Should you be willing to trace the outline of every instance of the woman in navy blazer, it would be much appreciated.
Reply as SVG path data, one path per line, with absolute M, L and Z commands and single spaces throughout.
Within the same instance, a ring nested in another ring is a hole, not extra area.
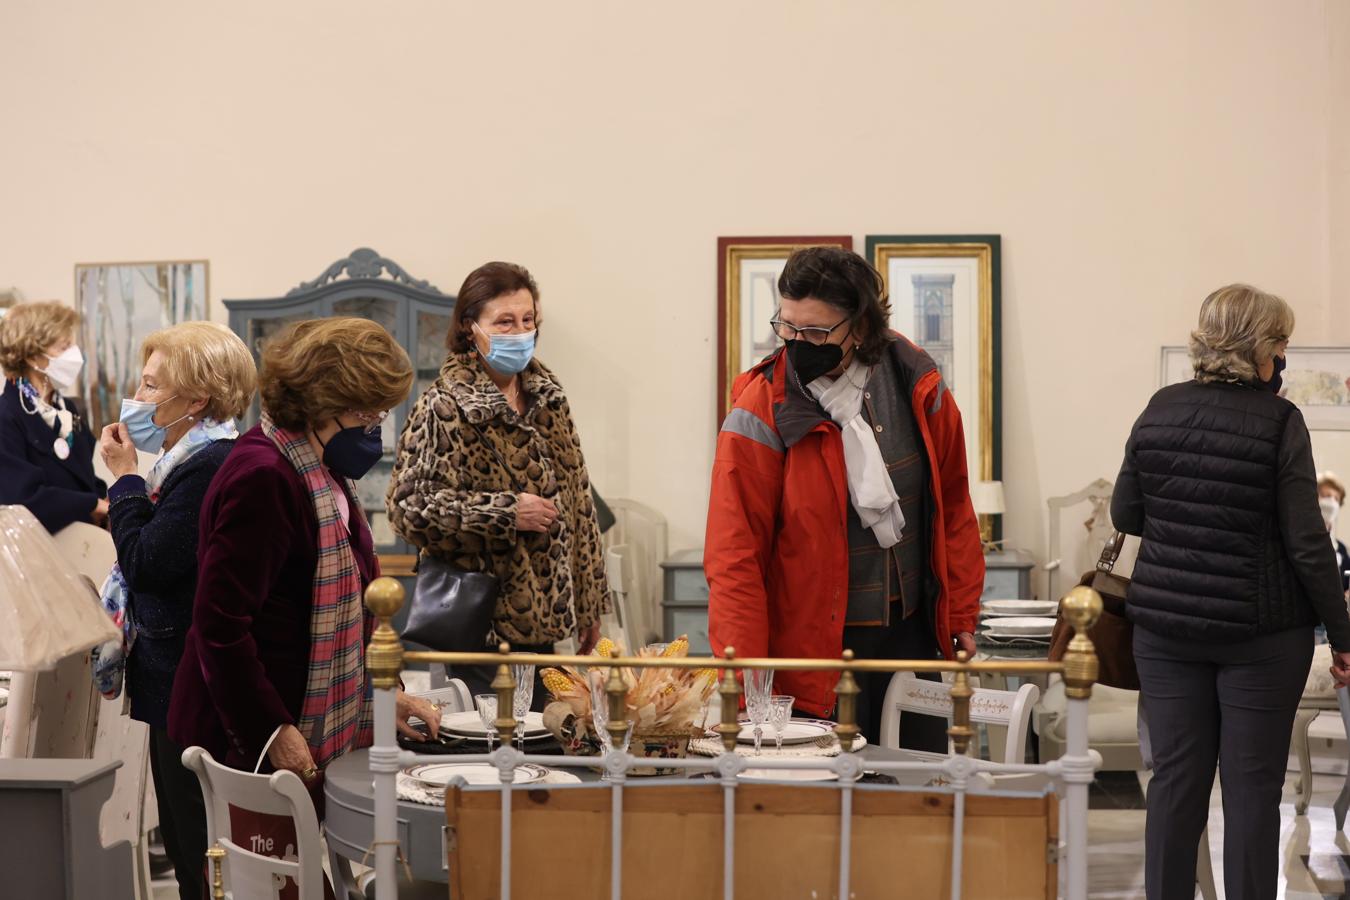
M 52 534 L 75 522 L 107 523 L 106 485 L 94 474 L 93 455 L 95 439 L 71 398 L 62 396 L 73 389 L 84 360 L 75 341 L 80 318 L 74 309 L 54 301 L 22 303 L 10 309 L 0 323 L 0 367 L 6 376 L 0 399 L 0 505 L 25 505 Z
M 119 561 L 103 588 L 103 602 L 116 619 L 128 624 L 129 649 L 100 647 L 94 663 L 95 681 L 105 696 L 115 696 L 122 682 L 129 697 L 131 717 L 149 725 L 151 766 L 165 848 L 174 866 L 181 899 L 199 900 L 203 893 L 202 871 L 206 846 L 206 821 L 202 796 L 194 775 L 180 764 L 183 747 L 170 740 L 167 731 L 169 700 L 191 622 L 198 575 L 197 556 L 200 513 L 209 485 L 234 446 L 238 431 L 234 421 L 246 412 L 256 385 L 256 367 L 242 340 L 222 324 L 189 321 L 151 334 L 141 347 L 142 376 L 134 398 L 123 401 L 121 420 L 104 428 L 98 448 L 115 480 L 110 489 L 110 528 Z M 147 477 L 138 475 L 138 450 L 161 454 Z

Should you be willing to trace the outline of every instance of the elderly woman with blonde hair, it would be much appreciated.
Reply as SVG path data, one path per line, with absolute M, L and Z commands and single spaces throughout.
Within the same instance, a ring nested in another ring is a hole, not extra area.
M 415 376 L 407 353 L 381 325 L 358 317 L 297 321 L 264 347 L 258 379 L 263 411 L 260 424 L 241 437 L 202 501 L 198 584 L 184 658 L 170 698 L 170 733 L 181 746 L 199 745 L 223 763 L 241 769 L 292 770 L 306 782 L 322 814 L 321 772 L 328 762 L 372 742 L 372 713 L 364 650 L 374 623 L 362 604 L 365 587 L 380 573 L 370 529 L 358 501 L 355 484 L 382 456 L 381 428 L 389 410 L 405 401 Z M 419 738 L 406 721 L 413 712 L 428 724 L 440 721 L 430 702 L 398 693 L 400 732 Z
M 123 642 L 95 650 L 94 677 L 105 698 L 119 695 L 124 681 L 132 718 L 149 725 L 151 766 L 166 852 L 173 863 L 181 897 L 197 899 L 202 895 L 202 862 L 207 843 L 203 802 L 195 777 L 180 764 L 182 749 L 167 736 L 169 698 L 190 623 L 197 580 L 198 519 L 209 485 L 239 436 L 234 421 L 245 413 L 255 390 L 256 372 L 251 355 L 241 339 L 222 324 L 189 321 L 151 334 L 141 346 L 142 372 L 134 398 L 123 399 L 120 421 L 104 427 L 98 449 L 115 480 L 109 491 L 109 525 L 117 550 L 117 563 L 103 587 L 103 603 L 123 631 Z M 147 478 L 138 474 L 138 450 L 159 455 Z
M 106 523 L 107 514 L 106 485 L 96 477 L 93 465 L 94 436 L 85 424 L 73 398 L 84 359 L 76 340 L 81 317 L 74 309 L 55 300 L 14 304 L 0 320 L 0 365 L 5 377 L 0 405 L 0 505 L 25 505 L 52 534 L 75 522 Z
M 1127 599 L 1155 773 L 1147 793 L 1145 888 L 1151 899 L 1192 897 L 1198 844 L 1209 810 L 1217 759 L 1223 792 L 1225 881 L 1230 898 L 1274 898 L 1279 870 L 1280 803 L 1293 721 L 1312 657 L 1315 625 L 1324 623 L 1333 651 L 1333 676 L 1342 685 L 1350 682 L 1350 620 L 1322 518 L 1308 430 L 1298 407 L 1278 395 L 1295 316 L 1285 300 L 1247 285 L 1233 284 L 1206 297 L 1189 345 L 1196 379 L 1157 391 L 1133 427 L 1112 502 L 1114 526 L 1143 538 Z

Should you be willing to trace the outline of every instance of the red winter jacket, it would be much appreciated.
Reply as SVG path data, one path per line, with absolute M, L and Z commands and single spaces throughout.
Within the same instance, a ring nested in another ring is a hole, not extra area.
M 709 635 L 717 654 L 732 646 L 738 658 L 763 657 L 837 658 L 841 653 L 848 594 L 847 506 L 849 498 L 840 428 L 821 414 L 816 422 L 790 421 L 785 356 L 781 351 L 737 378 L 732 390 L 733 408 L 719 433 L 713 472 L 704 564 L 710 588 Z M 975 631 L 986 568 L 970 495 L 961 415 L 930 356 L 898 334 L 889 351 L 911 393 L 912 407 L 931 466 L 931 571 L 940 588 L 934 618 L 938 646 L 951 659 L 955 634 Z M 837 672 L 781 671 L 775 679 L 775 690 L 796 697 L 799 709 L 824 717 L 834 709 Z

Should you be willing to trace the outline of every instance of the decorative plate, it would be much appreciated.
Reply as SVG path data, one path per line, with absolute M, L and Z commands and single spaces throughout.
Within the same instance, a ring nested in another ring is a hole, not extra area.
M 408 767 L 403 772 L 421 784 L 442 791 L 454 777 L 461 777 L 470 785 L 495 785 L 499 783 L 499 771 L 495 766 L 484 763 L 431 763 Z M 543 780 L 550 772 L 543 767 L 531 764 L 523 764 L 515 770 L 515 784 L 529 784 Z
M 740 780 L 761 782 L 788 781 L 798 781 L 802 782 L 817 781 L 830 781 L 839 779 L 836 772 L 826 769 L 786 769 L 748 768 L 738 775 Z
M 485 741 L 489 732 L 476 710 L 459 712 L 447 713 L 442 716 L 441 728 L 442 732 Z M 550 736 L 548 729 L 544 726 L 542 713 L 531 711 L 525 715 L 525 736 L 527 740 L 541 739 Z
M 783 730 L 783 746 L 810 743 L 832 734 L 836 723 L 825 720 L 798 718 L 792 718 Z M 738 737 L 738 744 L 754 744 L 754 725 L 746 721 L 742 721 L 742 729 Z M 777 743 L 773 725 L 761 725 L 762 743 L 772 747 Z

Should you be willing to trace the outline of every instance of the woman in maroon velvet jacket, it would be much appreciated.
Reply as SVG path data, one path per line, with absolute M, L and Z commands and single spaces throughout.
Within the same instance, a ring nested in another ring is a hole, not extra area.
M 182 746 L 200 746 L 230 766 L 252 770 L 265 753 L 272 769 L 291 769 L 315 789 L 321 769 L 340 754 L 371 744 L 371 694 L 363 657 L 372 622 L 362 603 L 365 586 L 380 573 L 371 535 L 353 486 L 382 456 L 381 425 L 387 410 L 406 399 L 414 376 L 407 354 L 381 326 L 363 319 L 340 318 L 297 322 L 264 349 L 259 381 L 263 421 L 241 437 L 205 495 L 200 518 L 199 573 L 192 623 L 170 703 L 169 734 Z M 399 693 L 399 730 L 416 738 L 406 719 L 412 713 L 430 723 L 438 718 L 430 702 Z

